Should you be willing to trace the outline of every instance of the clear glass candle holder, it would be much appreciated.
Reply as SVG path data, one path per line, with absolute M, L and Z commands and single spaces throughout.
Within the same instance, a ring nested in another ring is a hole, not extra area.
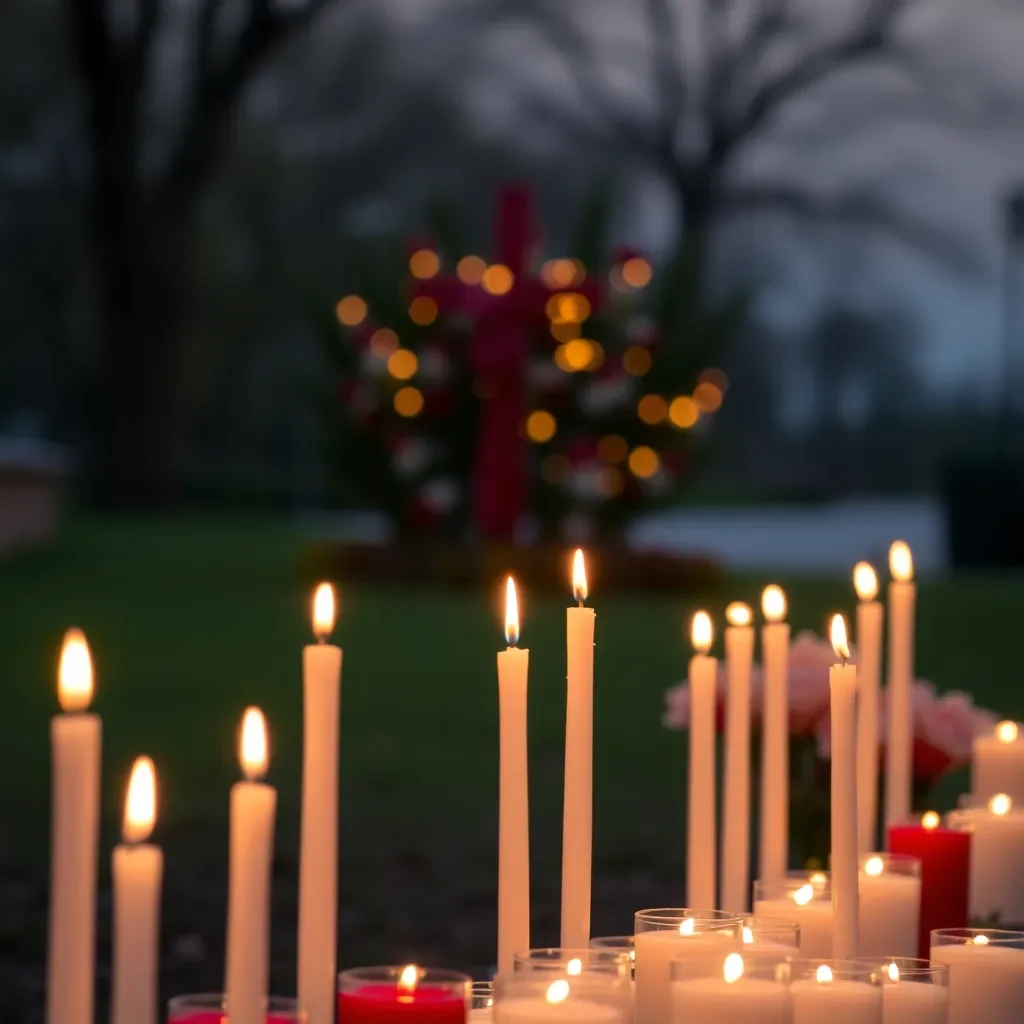
M 778 880 L 755 880 L 753 890 L 753 916 L 758 919 L 765 918 L 792 921 L 800 926 L 800 953 L 801 957 L 828 958 L 832 955 L 833 910 L 829 877 L 826 872 L 801 872 L 790 874 Z
M 545 948 L 520 951 L 514 957 L 513 969 L 515 973 L 541 975 L 551 979 L 563 978 L 574 983 L 574 989 L 581 995 L 590 995 L 597 1003 L 610 999 L 625 1012 L 630 1013 L 632 1005 L 632 962 L 628 954 L 620 950 Z M 611 991 L 603 982 L 610 978 L 616 983 Z M 591 978 L 600 978 L 601 984 L 591 985 Z
M 883 997 L 880 974 L 875 964 L 846 960 L 822 959 L 791 959 L 783 969 L 789 976 L 789 993 L 794 1021 L 827 1021 L 840 1018 L 844 1024 L 883 1024 Z
M 357 968 L 340 972 L 338 979 L 338 1018 L 348 1024 L 379 1024 L 383 1015 L 392 1021 L 404 1015 L 411 1021 L 428 1013 L 433 1024 L 465 1024 L 471 1004 L 473 983 L 467 975 L 454 971 L 405 965 Z
M 628 956 L 630 963 L 630 972 L 632 977 L 635 966 L 635 937 L 631 935 L 622 935 L 618 936 L 605 936 L 592 938 L 590 944 L 592 949 L 607 950 L 624 953 Z
M 799 955 L 800 941 L 800 925 L 796 921 L 778 918 L 748 916 L 743 918 L 742 929 L 744 955 L 754 952 L 758 953 L 767 952 L 771 953 L 780 952 L 791 956 Z
M 1024 931 L 978 928 L 948 928 L 932 930 L 930 959 L 949 965 L 949 1024 L 978 1021 L 987 1024 L 1019 1024 L 1024 1003 Z
M 887 956 L 916 958 L 918 949 L 921 896 L 921 860 L 905 854 L 887 853 L 871 853 L 860 856 L 858 881 L 859 895 L 859 954 L 879 958 Z
M 472 982 L 470 1010 L 468 1019 L 472 1024 L 489 1024 L 493 1019 L 494 985 L 492 981 Z
M 877 974 L 882 986 L 885 1018 L 897 1021 L 911 1021 L 915 1024 L 947 1024 L 949 1009 L 949 967 L 941 962 L 905 957 L 878 957 L 858 956 L 854 960 L 870 964 Z
M 622 989 L 629 981 L 611 974 L 582 976 L 553 975 L 547 972 L 520 972 L 496 976 L 494 982 L 494 997 L 493 1016 L 494 1024 L 629 1024 L 629 1007 L 622 1000 Z
M 227 1001 L 225 993 L 201 993 L 177 996 L 169 1000 L 167 1020 L 169 1024 L 227 1024 Z M 307 1024 L 307 1014 L 298 1008 L 296 1000 L 289 998 L 272 996 L 267 999 L 266 1024 Z
M 788 985 L 790 980 L 789 960 L 783 947 L 783 953 L 763 952 L 730 953 L 724 959 L 693 956 L 673 961 L 670 968 L 672 1006 L 669 1021 L 673 1024 L 684 1024 L 727 1021 L 731 1024 L 790 1024 Z

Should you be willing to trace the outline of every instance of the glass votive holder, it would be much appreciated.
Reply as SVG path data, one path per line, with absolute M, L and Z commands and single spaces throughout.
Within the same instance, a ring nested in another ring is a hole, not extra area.
M 845 1024 L 883 1024 L 883 1007 L 881 979 L 876 965 L 848 960 L 823 959 L 790 960 L 788 964 L 790 1000 L 794 1023 L 829 1021 L 841 1021 Z
M 883 1008 L 886 1021 L 920 1024 L 947 1024 L 949 1009 L 949 967 L 943 963 L 916 958 L 898 957 L 873 958 L 859 955 L 854 960 L 870 964 L 877 973 L 881 981 L 883 996 Z
M 494 986 L 492 981 L 472 982 L 470 1009 L 468 1019 L 471 1024 L 489 1024 L 493 1019 Z
M 632 1007 L 632 962 L 628 953 L 620 950 L 545 948 L 520 951 L 514 956 L 513 971 L 522 974 L 540 974 L 552 978 L 563 977 L 570 981 L 577 979 L 574 988 L 577 993 L 601 1002 L 610 998 L 630 1016 Z M 610 978 L 616 983 L 611 992 L 603 982 Z M 602 983 L 598 985 L 589 984 L 594 977 L 600 978 Z
M 427 1013 L 432 1024 L 465 1024 L 471 1003 L 473 983 L 467 975 L 454 971 L 420 967 L 410 964 L 403 966 L 381 966 L 349 969 L 340 973 L 338 979 L 338 1018 L 346 1024 L 380 1024 L 384 1018 L 392 1022 L 405 1016 L 410 1021 L 422 1020 Z
M 796 921 L 777 918 L 747 916 L 742 921 L 743 951 L 744 955 L 752 953 L 780 953 L 790 956 L 799 956 L 800 942 L 800 925 Z
M 919 858 L 903 854 L 887 853 L 869 853 L 859 857 L 858 889 L 859 893 L 859 952 L 861 956 L 881 957 L 892 956 L 915 958 L 918 951 L 918 928 L 921 904 L 921 862 Z
M 1024 998 L 1024 931 L 977 928 L 948 928 L 933 930 L 931 934 L 930 960 L 946 964 L 949 968 L 949 1024 L 1019 1024 Z
M 592 949 L 607 950 L 624 953 L 628 956 L 630 963 L 630 972 L 632 977 L 635 966 L 635 939 L 633 935 L 622 935 L 618 936 L 606 936 L 591 938 L 590 945 Z
M 521 972 L 496 976 L 494 983 L 493 1024 L 628 1024 L 628 1009 L 622 1004 L 621 989 L 624 980 L 613 975 L 553 976 L 547 972 Z
M 673 960 L 687 956 L 717 957 L 721 964 L 730 952 L 742 952 L 742 915 L 716 910 L 696 910 L 680 908 L 662 908 L 640 911 L 635 914 L 635 1021 L 639 1024 L 665 1024 L 671 1013 L 671 989 L 670 966 Z
M 670 968 L 672 1006 L 669 1021 L 673 1024 L 790 1024 L 788 985 L 791 978 L 784 946 L 782 953 L 764 952 L 729 953 L 724 960 L 720 958 L 693 956 L 673 961 Z
M 832 955 L 833 911 L 829 878 L 825 872 L 797 872 L 775 880 L 756 880 L 753 889 L 753 917 L 779 919 L 796 922 L 800 928 L 800 957 L 828 958 Z
M 177 996 L 169 999 L 167 1020 L 168 1024 L 223 1024 L 227 1019 L 227 1002 L 225 993 L 202 993 Z M 265 1018 L 266 1024 L 306 1024 L 308 1018 L 305 1011 L 299 1009 L 296 999 L 272 996 L 268 998 Z

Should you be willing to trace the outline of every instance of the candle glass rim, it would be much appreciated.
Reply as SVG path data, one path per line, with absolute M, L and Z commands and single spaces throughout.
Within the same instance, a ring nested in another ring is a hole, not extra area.
M 787 967 L 795 959 L 782 952 L 776 954 L 770 951 L 753 951 L 746 953 L 735 951 L 743 960 L 743 977 L 753 980 L 765 980 L 782 985 L 788 985 L 790 981 L 788 970 L 779 970 Z M 670 979 L 673 983 L 709 979 L 723 979 L 725 958 L 713 955 L 707 956 L 683 956 L 672 958 L 669 963 Z
M 831 881 L 829 877 L 824 884 L 811 883 L 808 872 L 806 877 L 794 877 L 790 875 L 774 880 L 755 880 L 753 884 L 753 903 L 787 897 L 808 885 L 812 886 L 813 894 L 811 899 L 802 904 L 794 902 L 796 907 L 803 907 L 818 903 L 832 903 Z M 828 872 L 819 872 L 824 875 Z
M 881 980 L 877 975 L 877 966 L 854 959 L 834 959 L 826 958 L 816 959 L 791 957 L 786 960 L 790 968 L 790 982 L 802 980 L 816 980 L 817 971 L 823 966 L 827 966 L 832 973 L 832 981 L 850 981 L 861 982 L 880 988 Z
M 894 963 L 899 969 L 899 980 L 889 978 L 887 970 L 880 970 L 881 984 L 897 984 L 906 981 L 924 982 L 928 981 L 941 987 L 949 987 L 950 966 L 942 962 L 924 958 L 891 956 L 878 957 L 866 956 L 857 956 L 849 958 L 853 961 L 871 964 L 877 968 L 885 968 Z
M 677 929 L 685 920 L 695 920 L 695 930 L 697 925 L 708 926 L 700 930 L 705 933 L 711 931 L 724 931 L 741 923 L 743 915 L 726 911 L 683 908 L 652 908 L 634 912 L 635 934 L 641 934 L 648 931 L 670 930 Z M 652 925 L 653 927 L 640 928 L 639 925 Z
M 223 1013 L 227 1013 L 227 994 L 223 992 L 203 992 L 182 994 L 169 998 L 167 1005 L 167 1016 L 168 1024 L 172 1024 L 186 1014 L 190 1015 L 196 1011 L 213 1010 Z M 265 999 L 265 1016 L 273 1015 L 278 1018 L 300 1024 L 308 1024 L 308 1013 L 299 1007 L 298 1002 L 295 998 L 271 995 Z
M 579 960 L 581 964 L 581 974 L 612 974 L 623 977 L 628 976 L 632 960 L 626 951 L 603 948 L 537 947 L 519 951 L 513 955 L 513 972 L 526 973 L 533 971 L 558 972 L 568 974 L 567 967 L 572 960 Z
M 756 917 L 752 915 L 748 915 L 743 918 L 742 928 L 751 930 L 751 932 L 764 931 L 769 933 L 763 937 L 770 939 L 781 936 L 794 939 L 791 947 L 799 949 L 800 943 L 801 928 L 798 922 L 779 917 Z M 756 938 L 749 945 L 744 941 L 744 946 L 756 944 Z M 789 947 L 789 943 L 784 943 Z
M 392 984 L 397 985 L 402 972 L 409 964 L 400 965 L 385 965 L 348 968 L 339 972 L 337 976 L 337 989 L 339 993 L 352 991 L 367 985 Z M 464 994 L 468 999 L 471 995 L 473 982 L 470 976 L 461 972 L 444 968 L 422 967 L 416 964 L 420 972 L 415 988 L 447 989 L 453 992 Z
M 933 929 L 930 933 L 929 947 L 951 945 L 981 945 L 981 949 L 986 945 L 1000 946 L 1006 948 L 1024 948 L 1024 931 L 1007 929 L 976 927 L 964 927 L 962 928 L 947 928 Z M 985 936 L 989 941 L 984 944 L 977 944 L 972 941 L 979 936 Z M 943 940 L 936 943 L 936 939 Z
M 628 949 L 635 949 L 635 935 L 623 935 L 613 935 L 592 937 L 590 940 L 591 948 L 612 950 L 617 948 Z
M 906 877 L 921 877 L 922 867 L 922 862 L 920 858 L 910 854 L 887 852 L 858 854 L 858 873 L 867 874 L 865 867 L 868 862 L 876 858 L 883 862 L 883 875 L 887 873 L 899 875 Z M 881 875 L 876 876 L 868 875 L 868 877 L 881 877 Z

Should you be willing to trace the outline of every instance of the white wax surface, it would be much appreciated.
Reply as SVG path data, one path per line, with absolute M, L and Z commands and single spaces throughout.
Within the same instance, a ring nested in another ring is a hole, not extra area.
M 991 735 L 976 738 L 973 743 L 972 777 L 971 792 L 979 803 L 986 803 L 994 795 L 1004 793 L 1012 798 L 1014 805 L 1024 806 L 1024 738 L 1019 738 L 1011 743 L 1005 743 Z
M 888 682 L 888 739 L 886 751 L 885 778 L 886 787 L 885 822 L 888 827 L 911 818 L 913 775 L 912 771 L 913 727 L 912 691 L 914 676 L 914 652 L 916 585 L 911 581 L 892 580 L 889 585 Z
M 496 1002 L 493 1008 L 493 1024 L 626 1024 L 622 1012 L 610 1006 L 583 999 L 575 999 L 571 996 L 559 1003 L 551 1003 L 542 997 L 524 997 Z
M 882 993 L 880 987 L 857 981 L 842 981 L 823 982 L 807 979 L 794 982 L 790 987 L 793 1015 L 791 1024 L 882 1024 L 883 1018 Z
M 764 683 L 762 727 L 762 773 L 760 801 L 760 850 L 759 877 L 763 880 L 776 880 L 785 876 L 788 865 L 789 803 L 789 650 L 790 626 L 783 622 L 770 622 L 763 625 L 761 633 Z
M 672 1003 L 670 969 L 671 961 L 687 957 L 707 958 L 708 962 L 719 961 L 720 968 L 730 952 L 742 952 L 741 936 L 717 932 L 681 936 L 676 928 L 638 933 L 635 936 L 635 979 L 636 983 L 635 1024 L 668 1024 Z
M 1024 950 L 991 945 L 985 946 L 958 944 L 931 947 L 930 959 L 948 964 L 950 968 L 949 985 L 949 1024 L 1019 1024 L 1024 1016 Z
M 945 987 L 929 983 L 900 981 L 895 983 L 886 983 L 883 988 L 883 1024 L 947 1024 L 949 1009 L 949 992 Z
M 971 831 L 970 872 L 970 913 L 972 917 L 986 918 L 996 912 L 1004 922 L 1018 922 L 1024 920 L 1024 887 L 1020 883 L 1021 866 L 1024 862 L 1024 810 L 1013 810 L 1002 816 L 994 815 L 985 808 L 951 812 L 948 817 L 949 822 L 968 826 Z
M 788 896 L 775 899 L 755 901 L 753 912 L 755 917 L 783 919 L 794 921 L 800 925 L 800 951 L 802 957 L 810 959 L 828 959 L 832 957 L 833 943 L 833 914 L 831 900 L 813 898 L 808 904 L 801 906 Z
M 494 1012 L 493 1007 L 482 1007 L 475 1009 L 470 1009 L 468 1016 L 468 1020 L 469 1024 L 492 1024 L 494 1017 Z
M 870 876 L 861 869 L 859 876 L 859 955 L 883 958 L 893 956 L 914 958 L 917 954 L 921 890 L 921 878 L 884 871 L 880 876 Z
M 789 1001 L 786 986 L 761 979 L 741 978 L 734 982 L 728 982 L 723 978 L 704 978 L 672 983 L 673 1010 L 672 1024 L 789 1024 Z
M 720 854 L 721 906 L 736 911 L 748 911 L 750 902 L 750 765 L 751 745 L 750 684 L 755 634 L 752 626 L 728 626 L 725 631 L 728 690 L 726 718 L 724 786 L 722 809 L 722 838 Z

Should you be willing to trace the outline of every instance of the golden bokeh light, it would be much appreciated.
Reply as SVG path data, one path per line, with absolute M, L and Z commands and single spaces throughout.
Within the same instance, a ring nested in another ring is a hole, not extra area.
M 606 435 L 599 440 L 597 446 L 598 457 L 604 462 L 611 464 L 621 463 L 626 460 L 629 450 L 627 441 L 619 435 Z
M 555 361 L 559 368 L 567 372 L 579 372 L 593 368 L 598 356 L 594 343 L 587 339 L 577 338 L 563 344 L 556 350 Z
M 379 359 L 385 360 L 399 348 L 399 340 L 397 334 L 389 328 L 380 328 L 371 335 L 369 346 L 371 353 Z
M 641 421 L 648 425 L 656 425 L 663 422 L 668 412 L 668 405 L 663 397 L 653 394 L 649 394 L 644 396 L 638 401 L 637 414 Z
M 481 282 L 485 291 L 494 296 L 506 295 L 512 288 L 514 284 L 514 275 L 508 267 L 500 264 L 495 264 L 486 268 L 482 275 Z
M 693 400 L 700 411 L 709 414 L 714 413 L 721 407 L 724 396 L 722 390 L 714 384 L 706 381 L 698 384 L 693 393 Z
M 393 399 L 393 406 L 397 414 L 406 418 L 412 418 L 416 416 L 422 411 L 424 404 L 424 398 L 422 392 L 416 387 L 407 386 L 398 390 Z
M 421 280 L 433 278 L 438 272 L 440 268 L 440 260 L 437 253 L 428 249 L 420 249 L 412 254 L 409 261 L 409 269 L 412 276 Z
M 535 410 L 528 415 L 526 422 L 525 429 L 527 437 L 535 443 L 546 443 L 554 437 L 557 429 L 557 424 L 554 416 L 545 410 Z
M 673 426 L 682 430 L 688 429 L 694 426 L 699 420 L 700 412 L 696 402 L 688 396 L 677 396 L 671 403 L 668 409 L 668 417 Z
M 639 377 L 647 373 L 652 365 L 652 358 L 650 352 L 642 346 L 632 345 L 625 350 L 622 357 L 622 364 L 625 371 L 632 376 Z
M 410 304 L 408 312 L 410 320 L 419 326 L 427 326 L 437 318 L 438 312 L 438 306 L 435 300 L 427 296 L 417 296 Z
M 634 288 L 641 288 L 649 284 L 652 278 L 652 269 L 648 261 L 640 257 L 632 257 L 624 262 L 621 268 L 622 277 L 626 284 Z
M 416 373 L 418 369 L 418 358 L 415 353 L 407 349 L 399 348 L 388 357 L 387 366 L 389 374 L 397 380 L 403 381 L 411 379 Z
M 346 326 L 357 326 L 366 318 L 368 310 L 366 302 L 358 295 L 348 295 L 339 300 L 335 308 L 336 315 L 339 322 Z
M 659 470 L 661 461 L 657 453 L 651 448 L 647 446 L 639 446 L 630 453 L 628 460 L 629 469 L 637 478 L 644 479 L 652 477 Z
M 456 267 L 456 273 L 458 277 L 464 284 L 473 285 L 480 285 L 488 265 L 481 257 L 474 255 L 467 255 L 460 259 Z

